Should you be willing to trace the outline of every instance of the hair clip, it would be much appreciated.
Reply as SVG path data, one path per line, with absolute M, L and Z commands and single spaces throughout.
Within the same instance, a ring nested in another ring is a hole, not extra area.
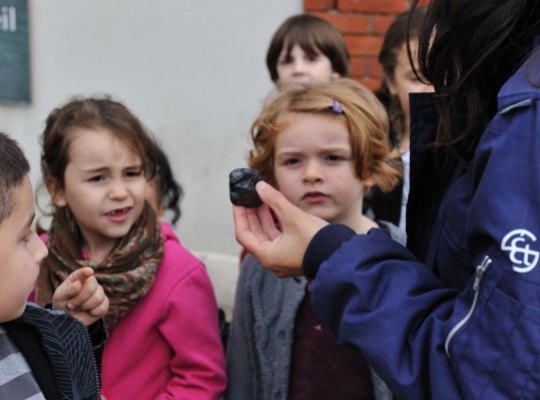
M 332 99 L 332 110 L 337 113 L 341 114 L 343 112 L 343 108 L 341 103 L 335 99 Z

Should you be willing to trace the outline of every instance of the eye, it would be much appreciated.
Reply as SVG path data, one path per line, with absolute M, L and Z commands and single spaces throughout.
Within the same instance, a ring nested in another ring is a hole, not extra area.
M 293 61 L 292 57 L 288 56 L 287 56 L 280 59 L 279 64 L 281 65 L 285 65 L 291 63 Z
M 308 56 L 307 59 L 312 62 L 314 62 L 318 60 L 319 59 L 319 55 L 316 55 L 312 56 Z
M 23 240 L 25 243 L 29 243 L 34 233 L 35 233 L 33 229 L 31 229 L 23 238 Z
M 142 175 L 143 171 L 142 169 L 138 170 L 132 170 L 128 171 L 125 173 L 126 177 L 137 177 Z
M 333 162 L 341 161 L 345 159 L 344 157 L 336 155 L 327 155 L 326 158 L 326 160 Z
M 99 182 L 103 180 L 104 179 L 103 175 L 98 175 L 94 176 L 88 179 L 89 182 Z
M 286 159 L 283 164 L 284 165 L 292 165 L 296 164 L 300 162 L 300 160 L 301 159 L 292 157 L 287 159 Z

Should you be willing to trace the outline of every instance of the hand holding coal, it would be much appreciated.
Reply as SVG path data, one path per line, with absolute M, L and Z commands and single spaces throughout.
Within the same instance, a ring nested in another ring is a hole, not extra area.
M 263 179 L 256 170 L 247 168 L 238 168 L 231 171 L 229 178 L 230 200 L 235 205 L 242 206 L 248 208 L 254 208 L 263 204 L 255 189 L 255 184 Z

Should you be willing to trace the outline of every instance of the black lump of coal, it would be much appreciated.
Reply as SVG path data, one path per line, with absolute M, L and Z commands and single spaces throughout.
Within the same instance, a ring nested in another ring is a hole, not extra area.
M 263 180 L 263 179 L 256 170 L 247 168 L 238 168 L 231 171 L 229 178 L 230 199 L 233 204 L 249 208 L 254 208 L 259 206 L 263 203 L 257 193 L 255 187 L 256 183 Z

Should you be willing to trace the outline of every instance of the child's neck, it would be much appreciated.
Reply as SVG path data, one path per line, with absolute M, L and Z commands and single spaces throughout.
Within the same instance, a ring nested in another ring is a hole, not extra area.
M 105 243 L 100 243 L 89 241 L 84 240 L 83 246 L 87 253 L 90 260 L 91 260 L 97 264 L 99 264 L 108 256 L 115 246 L 117 242 L 108 241 Z
M 367 234 L 368 231 L 373 228 L 379 228 L 378 224 L 369 218 L 363 215 L 361 215 L 361 216 L 351 223 L 345 224 L 348 226 L 352 229 L 358 234 Z
M 399 146 L 400 150 L 405 151 L 409 151 L 410 147 L 410 121 L 405 121 L 405 127 L 401 137 L 399 141 Z
M 361 205 L 357 211 L 340 221 L 326 221 L 332 223 L 340 223 L 345 225 L 354 230 L 358 234 L 366 234 L 370 229 L 379 227 L 377 223 L 372 220 L 361 213 L 362 207 Z

